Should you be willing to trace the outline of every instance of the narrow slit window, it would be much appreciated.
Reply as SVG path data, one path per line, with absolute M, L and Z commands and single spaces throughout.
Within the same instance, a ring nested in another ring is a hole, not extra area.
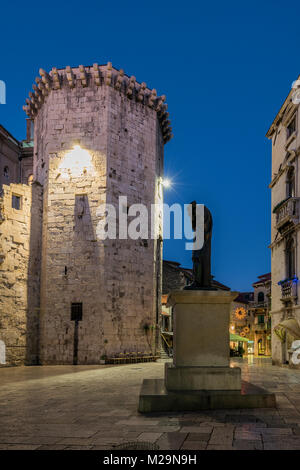
M 82 303 L 72 303 L 71 306 L 71 321 L 82 321 L 82 314 L 83 310 L 82 307 Z

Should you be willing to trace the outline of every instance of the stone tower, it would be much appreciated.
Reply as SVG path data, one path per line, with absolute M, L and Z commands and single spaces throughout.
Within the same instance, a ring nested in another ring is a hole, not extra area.
M 157 236 L 153 239 L 99 239 L 96 233 L 99 220 L 99 205 L 109 203 L 126 215 L 130 206 L 136 203 L 145 204 L 149 210 L 151 205 L 162 201 L 163 145 L 172 137 L 164 96 L 158 97 L 155 90 L 148 89 L 145 83 L 137 83 L 135 77 L 129 77 L 109 63 L 107 65 L 59 69 L 53 68 L 49 74 L 41 70 L 25 107 L 26 114 L 34 121 L 34 148 L 33 181 L 43 188 L 39 340 L 39 359 L 41 364 L 85 364 L 98 363 L 103 355 L 134 351 L 154 351 L 157 346 L 161 287 L 162 220 L 158 206 L 154 211 L 154 229 Z M 127 196 L 127 205 L 119 207 L 119 196 Z

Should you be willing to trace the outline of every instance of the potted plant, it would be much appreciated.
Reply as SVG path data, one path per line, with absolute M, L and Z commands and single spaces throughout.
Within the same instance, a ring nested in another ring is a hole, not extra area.
M 150 349 L 152 355 L 152 344 L 153 336 L 155 333 L 155 326 L 150 324 L 149 322 L 145 322 L 142 326 L 144 332 L 146 337 L 149 348 Z
M 100 358 L 100 364 L 106 364 L 107 355 L 103 354 Z

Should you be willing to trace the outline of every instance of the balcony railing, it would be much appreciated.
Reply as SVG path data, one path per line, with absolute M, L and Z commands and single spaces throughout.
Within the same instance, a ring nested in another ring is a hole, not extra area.
M 267 324 L 265 323 L 255 323 L 254 326 L 255 330 L 261 331 L 266 330 L 267 330 Z
M 276 215 L 276 229 L 280 231 L 284 231 L 287 226 L 292 225 L 296 225 L 299 221 L 299 216 L 300 212 L 299 210 L 300 198 L 296 197 L 290 197 L 283 201 L 275 207 L 273 211 Z
M 249 303 L 249 307 L 255 309 L 266 309 L 270 307 L 270 303 L 269 301 L 263 302 L 256 302 L 254 301 Z
M 291 301 L 297 298 L 297 289 L 298 277 L 293 277 L 295 278 L 283 280 L 278 283 L 281 287 L 281 298 L 282 302 Z

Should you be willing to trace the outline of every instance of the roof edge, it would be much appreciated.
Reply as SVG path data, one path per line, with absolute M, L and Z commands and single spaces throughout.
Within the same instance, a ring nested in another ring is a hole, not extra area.
M 271 138 L 285 111 L 288 106 L 292 100 L 292 95 L 294 91 L 294 87 L 293 89 L 292 87 L 288 95 L 281 106 L 275 117 L 266 134 L 266 136 L 269 140 Z M 300 74 L 297 79 L 298 82 L 300 79 Z

